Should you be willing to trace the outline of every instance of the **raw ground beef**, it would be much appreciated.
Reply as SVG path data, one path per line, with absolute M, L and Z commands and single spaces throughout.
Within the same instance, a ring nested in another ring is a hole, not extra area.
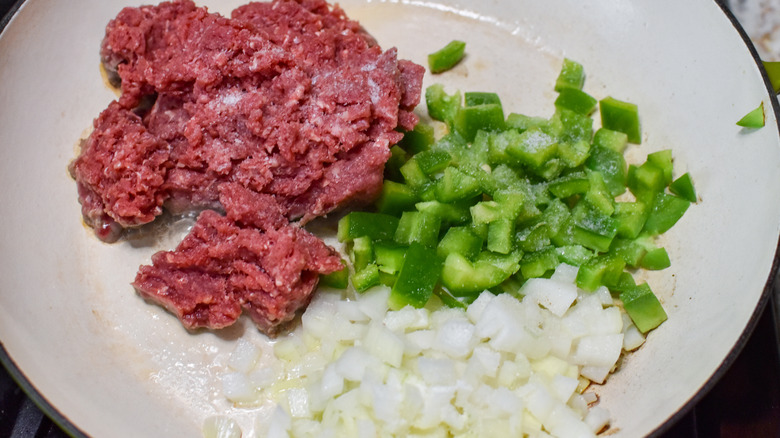
M 155 253 L 152 258 L 153 265 L 141 267 L 133 284 L 141 295 L 161 304 L 177 315 L 186 328 L 221 328 L 234 324 L 244 308 L 259 328 L 266 333 L 273 334 L 294 317 L 296 312 L 308 304 L 320 273 L 337 271 L 342 268 L 340 256 L 317 237 L 294 225 L 289 224 L 271 195 L 252 192 L 236 184 L 227 183 L 221 186 L 221 200 L 227 210 L 227 215 L 223 216 L 212 210 L 205 210 L 199 216 L 192 230 L 174 251 Z
M 124 229 L 150 222 L 166 208 L 174 212 L 206 208 L 192 230 L 175 251 L 154 254 L 152 266 L 142 266 L 134 283 L 139 293 L 169 308 L 188 327 L 223 327 L 233 323 L 244 308 L 263 331 L 272 332 L 307 303 L 320 275 L 342 268 L 337 254 L 299 225 L 342 206 L 373 200 L 378 195 L 390 146 L 418 121 L 412 110 L 419 103 L 423 67 L 397 58 L 395 49 L 383 51 L 360 26 L 323 0 L 278 0 L 241 6 L 227 19 L 185 0 L 122 10 L 108 25 L 101 49 L 102 64 L 121 88 L 121 97 L 106 108 L 94 122 L 94 130 L 69 168 L 77 183 L 84 219 L 105 242 L 118 239 Z

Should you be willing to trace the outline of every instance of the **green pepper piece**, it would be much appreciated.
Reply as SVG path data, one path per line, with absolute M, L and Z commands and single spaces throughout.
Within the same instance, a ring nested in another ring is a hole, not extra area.
M 507 148 L 511 145 L 520 142 L 520 132 L 513 129 L 503 131 L 490 133 L 488 140 L 488 163 L 495 166 L 504 165 L 518 166 L 522 163 L 517 159 L 507 153 Z
M 697 197 L 695 189 L 693 183 L 692 179 L 689 173 L 685 173 L 677 179 L 672 182 L 669 187 L 670 191 L 674 194 L 693 203 L 697 202 Z
M 416 203 L 415 208 L 419 211 L 438 216 L 444 226 L 458 225 L 468 223 L 470 216 L 469 203 L 459 202 L 461 203 L 443 203 L 435 200 Z
M 658 299 L 646 283 L 643 283 L 633 288 L 628 288 L 620 294 L 620 298 L 627 313 L 639 330 L 643 333 L 655 328 L 667 319 L 667 315 L 660 303 Z
M 473 106 L 485 104 L 495 104 L 502 105 L 498 94 L 491 92 L 466 92 L 464 94 L 465 106 Z
M 636 284 L 634 279 L 632 275 L 628 272 L 623 271 L 620 275 L 618 280 L 616 284 L 609 288 L 611 292 L 621 293 L 627 290 L 635 288 Z
M 404 211 L 401 216 L 394 237 L 395 242 L 405 246 L 415 242 L 420 243 L 426 246 L 435 247 L 438 242 L 438 238 L 441 222 L 440 218 L 432 214 L 416 211 Z
M 623 132 L 626 134 L 629 142 L 637 144 L 641 144 L 641 131 L 637 106 L 634 104 L 618 100 L 611 97 L 607 97 L 599 102 L 599 106 L 601 115 L 602 126 L 607 129 Z
M 652 235 L 662 234 L 671 228 L 683 215 L 690 205 L 690 202 L 682 198 L 672 195 L 664 193 L 659 193 L 656 197 L 644 227 L 644 231 Z
M 558 254 L 554 247 L 547 247 L 547 248 L 531 253 L 525 255 L 520 262 L 520 270 L 523 277 L 527 279 L 532 278 L 536 278 L 544 276 L 547 272 L 555 269 L 559 263 Z
M 622 153 L 616 151 L 612 149 L 595 142 L 590 150 L 590 155 L 585 162 L 585 166 L 589 169 L 600 173 L 611 197 L 615 197 L 625 192 L 627 181 L 627 165 Z M 604 133 L 601 138 L 605 138 Z
M 506 153 L 515 158 L 521 163 L 534 169 L 538 169 L 555 156 L 557 152 L 557 141 L 554 137 L 547 134 L 538 128 L 530 128 L 518 136 L 516 141 L 507 145 L 506 149 Z
M 613 199 L 604 181 L 601 173 L 597 171 L 588 171 L 589 188 L 585 195 L 584 199 L 597 209 L 602 213 L 608 216 L 612 215 L 614 211 L 614 204 Z
M 585 75 L 583 66 L 579 63 L 568 58 L 564 58 L 561 70 L 556 80 L 554 90 L 559 92 L 566 88 L 581 89 L 584 83 Z
M 572 212 L 572 218 L 573 226 L 571 231 L 573 243 L 579 244 L 586 247 L 600 252 L 604 252 L 608 251 L 610 245 L 617 232 L 617 222 L 611 217 L 604 214 L 594 207 L 587 201 L 580 201 Z
M 628 143 L 628 138 L 626 134 L 622 132 L 610 130 L 601 127 L 595 134 L 592 142 L 594 147 L 603 147 L 614 151 L 622 155 L 626 148 Z
M 488 230 L 487 249 L 490 251 L 502 254 L 507 254 L 511 252 L 514 246 L 513 235 L 514 237 L 515 224 L 513 219 L 502 218 L 489 223 Z
M 560 92 L 554 103 L 555 107 L 558 108 L 567 109 L 586 116 L 590 115 L 595 111 L 597 104 L 597 100 L 582 90 L 574 88 L 563 88 Z
M 428 62 L 431 73 L 440 73 L 448 70 L 454 67 L 464 56 L 466 43 L 462 41 L 453 40 L 445 46 L 437 51 L 428 55 Z
M 478 130 L 493 131 L 505 129 L 504 116 L 501 104 L 483 104 L 479 105 L 460 107 L 455 115 L 453 122 L 453 127 L 462 137 L 468 141 L 473 141 Z
M 637 199 L 646 202 L 652 202 L 656 195 L 664 190 L 666 183 L 664 175 L 664 171 L 652 163 L 646 162 L 639 166 L 629 165 L 627 177 L 627 186 Z
M 594 252 L 580 245 L 565 245 L 556 247 L 556 251 L 559 261 L 574 266 L 580 266 L 590 260 L 595 256 Z
M 481 194 L 481 188 L 479 182 L 474 178 L 460 171 L 453 167 L 447 167 L 442 177 L 435 182 L 435 198 L 441 202 L 448 203 L 469 199 Z
M 550 239 L 553 233 L 551 226 L 544 222 L 540 222 L 531 226 L 525 227 L 517 233 L 515 237 L 518 247 L 523 251 L 528 253 L 538 251 L 550 245 L 551 241 Z
M 586 291 L 590 292 L 595 291 L 598 287 L 603 286 L 610 288 L 618 284 L 625 267 L 625 261 L 619 257 L 609 254 L 594 257 L 580 266 L 578 272 L 576 280 L 577 286 Z
M 553 199 L 547 206 L 541 216 L 541 221 L 549 227 L 552 234 L 558 233 L 566 220 L 570 218 L 571 214 L 570 209 L 559 199 Z
M 583 139 L 572 142 L 562 141 L 558 142 L 558 156 L 566 167 L 570 168 L 574 168 L 579 166 L 586 162 L 590 154 L 591 146 L 589 142 Z
M 590 187 L 590 181 L 587 175 L 581 172 L 574 172 L 552 181 L 548 184 L 547 188 L 552 194 L 558 198 L 567 198 L 573 195 L 587 192 Z
M 379 271 L 389 274 L 397 274 L 400 270 L 403 263 L 407 247 L 387 242 L 377 242 L 374 246 L 374 251 L 376 263 Z
M 391 155 L 385 165 L 384 176 L 385 180 L 390 180 L 398 182 L 402 181 L 402 176 L 400 170 L 401 166 L 408 160 L 408 154 L 400 146 L 395 145 L 390 148 Z
M 751 111 L 739 120 L 736 124 L 739 126 L 747 128 L 762 128 L 765 124 L 765 115 L 762 101 L 759 106 L 755 109 Z
M 346 263 L 342 258 L 341 262 L 343 266 L 341 270 L 335 271 L 329 274 L 320 275 L 319 282 L 320 285 L 337 289 L 346 289 L 348 285 L 349 272 L 349 268 L 347 267 Z
M 672 157 L 672 150 L 667 149 L 647 154 L 647 162 L 652 164 L 661 169 L 664 181 L 664 186 L 669 185 L 672 181 L 673 168 Z
M 622 259 L 627 266 L 635 268 L 640 266 L 643 259 L 648 252 L 646 247 L 642 244 L 632 239 L 615 238 L 610 247 L 609 254 L 611 254 Z
M 444 122 L 451 126 L 454 120 L 456 114 L 461 105 L 461 93 L 458 91 L 451 95 L 446 94 L 443 84 L 434 84 L 426 88 L 425 97 L 429 115 L 432 119 Z
M 369 237 L 373 241 L 393 239 L 399 222 L 398 218 L 387 214 L 352 211 L 339 220 L 337 236 L 340 242 L 346 242 L 358 237 L 365 236 Z
M 442 272 L 442 263 L 436 254 L 435 250 L 413 241 L 407 250 L 404 262 L 390 293 L 389 302 L 390 307 L 396 310 L 409 305 L 418 308 L 423 307 L 430 298 Z
M 619 202 L 615 203 L 615 209 L 613 216 L 617 223 L 617 236 L 624 238 L 633 239 L 637 237 L 643 229 L 649 213 L 649 209 L 645 203 L 637 201 L 635 202 Z
M 375 262 L 372 240 L 366 236 L 360 236 L 352 240 L 352 248 L 350 254 L 354 269 L 357 271 L 361 270 L 368 265 Z
M 434 128 L 430 125 L 423 123 L 417 123 L 414 129 L 404 133 L 404 136 L 398 144 L 404 150 L 410 154 L 416 154 L 428 150 L 435 140 L 434 132 Z
M 429 176 L 442 171 L 451 163 L 452 159 L 451 155 L 447 151 L 439 149 L 431 149 L 433 150 L 424 151 L 417 154 L 413 157 L 417 162 L 422 172 Z
M 463 297 L 478 294 L 483 291 L 500 284 L 512 275 L 511 268 L 507 269 L 499 259 L 491 260 L 487 258 L 483 259 L 478 259 L 473 263 L 460 254 L 453 252 L 448 255 L 443 265 L 441 277 L 443 286 L 455 297 Z
M 560 131 L 558 135 L 560 141 L 567 142 L 586 141 L 591 142 L 593 135 L 593 120 L 592 118 L 564 108 L 558 108 L 552 119 L 560 119 Z
M 363 292 L 372 287 L 380 284 L 380 277 L 377 265 L 372 263 L 357 271 L 351 277 L 353 286 L 357 292 Z
M 402 174 L 405 181 L 409 186 L 417 190 L 419 190 L 427 185 L 431 183 L 431 181 L 422 169 L 418 161 L 415 157 L 411 157 L 405 164 L 400 167 L 400 173 Z
M 641 262 L 640 267 L 650 270 L 660 270 L 665 269 L 671 266 L 671 262 L 668 254 L 665 248 L 657 248 L 648 250 Z
M 541 117 L 536 117 L 515 113 L 511 113 L 506 117 L 505 125 L 507 129 L 514 129 L 520 132 L 524 131 L 532 127 L 542 127 L 548 123 L 548 119 Z
M 481 251 L 483 244 L 483 239 L 472 231 L 470 227 L 450 227 L 447 231 L 443 238 L 439 242 L 437 248 L 437 253 L 442 259 L 446 259 L 449 254 L 454 252 L 459 254 L 472 261 Z
M 376 204 L 378 212 L 391 215 L 400 215 L 402 211 L 412 208 L 419 200 L 416 192 L 411 186 L 389 180 L 384 180 L 382 192 Z

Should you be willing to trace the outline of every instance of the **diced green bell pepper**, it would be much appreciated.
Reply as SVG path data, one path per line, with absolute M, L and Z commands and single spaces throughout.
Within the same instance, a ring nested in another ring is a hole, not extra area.
M 693 183 L 692 179 L 689 173 L 686 173 L 681 176 L 672 182 L 669 187 L 670 191 L 674 194 L 693 203 L 697 202 L 697 197 L 695 189 Z
M 576 279 L 577 286 L 586 291 L 592 292 L 601 286 L 611 287 L 618 284 L 621 275 L 624 271 L 625 265 L 625 261 L 619 257 L 611 255 L 600 255 L 589 260 L 580 266 L 578 272 Z
M 409 305 L 418 308 L 424 307 L 432 295 L 442 272 L 442 263 L 435 250 L 413 241 L 406 252 L 405 259 L 397 278 L 391 290 L 389 302 L 391 308 L 396 310 Z
M 568 58 L 564 58 L 561 70 L 556 80 L 554 90 L 559 92 L 565 88 L 581 89 L 583 86 L 585 78 L 585 74 L 583 66 L 579 63 Z
M 758 107 L 748 113 L 739 120 L 736 124 L 739 126 L 747 128 L 762 128 L 765 124 L 765 120 L 764 105 L 763 100 Z
M 404 136 L 397 146 L 399 146 L 408 153 L 413 155 L 428 150 L 435 140 L 434 129 L 431 125 L 423 123 L 417 123 L 414 129 L 409 131 L 404 132 Z
M 401 216 L 394 237 L 395 242 L 404 245 L 409 245 L 416 242 L 425 246 L 434 247 L 437 245 L 441 222 L 439 217 L 431 214 L 417 211 L 404 211 Z
M 351 256 L 354 269 L 358 271 L 362 269 L 369 264 L 374 263 L 375 259 L 374 257 L 373 244 L 370 238 L 366 236 L 360 236 L 353 239 L 352 244 Z
M 502 105 L 498 94 L 491 92 L 465 92 L 464 95 L 465 106 L 473 106 L 485 104 L 495 104 Z
M 635 202 L 619 202 L 615 203 L 615 209 L 613 216 L 617 223 L 617 236 L 624 238 L 633 239 L 637 237 L 643 229 L 649 213 L 649 209 L 645 203 L 637 201 Z
M 388 242 L 377 242 L 374 246 L 374 251 L 376 263 L 380 272 L 383 272 L 389 274 L 397 274 L 400 270 L 403 263 L 407 247 Z
M 604 128 L 600 128 L 594 135 L 592 143 L 594 147 L 601 147 L 610 149 L 622 155 L 626 148 L 628 143 L 628 136 L 623 132 L 611 130 Z
M 457 112 L 461 105 L 462 97 L 460 92 L 458 91 L 451 95 L 446 94 L 443 84 L 434 84 L 426 88 L 425 95 L 426 103 L 429 115 L 432 119 L 442 121 L 451 126 L 455 118 Z
M 600 173 L 611 197 L 615 197 L 625 192 L 627 181 L 627 165 L 622 153 L 616 151 L 610 148 L 594 143 L 589 156 L 585 162 L 585 166 L 589 169 Z
M 574 172 L 551 181 L 547 186 L 549 191 L 558 198 L 567 198 L 573 195 L 587 192 L 590 187 L 590 181 L 587 175 L 581 172 Z
M 428 60 L 429 68 L 432 73 L 440 73 L 448 70 L 452 68 L 463 58 L 465 50 L 466 43 L 462 41 L 454 40 L 435 52 L 428 55 Z
M 443 170 L 451 163 L 452 157 L 448 152 L 440 149 L 431 149 L 431 150 L 420 152 L 413 157 L 418 163 L 421 171 L 427 175 L 432 175 Z
M 623 303 L 624 308 L 638 329 L 643 333 L 655 328 L 667 319 L 667 315 L 660 303 L 658 299 L 646 283 L 643 283 L 633 288 L 628 288 L 620 294 L 620 298 Z
M 525 254 L 520 261 L 520 272 L 525 279 L 542 277 L 549 271 L 553 270 L 558 266 L 559 262 L 557 251 L 554 247 L 548 247 L 532 253 Z
M 658 193 L 652 208 L 645 223 L 644 231 L 650 234 L 655 235 L 661 234 L 669 230 L 683 215 L 690 205 L 690 202 L 682 198 L 665 193 Z
M 391 215 L 400 215 L 401 212 L 414 207 L 415 203 L 419 202 L 419 198 L 416 192 L 411 186 L 385 179 L 383 186 L 382 192 L 376 204 L 378 212 Z
M 342 258 L 341 262 L 343 266 L 341 270 L 333 272 L 329 274 L 321 275 L 319 280 L 319 284 L 327 287 L 331 287 L 337 289 L 346 289 L 348 285 L 349 277 L 349 269 L 346 264 Z
M 554 137 L 547 134 L 537 128 L 531 128 L 518 135 L 517 141 L 508 144 L 506 148 L 506 153 L 520 162 L 534 169 L 538 169 L 555 156 L 557 152 L 557 141 Z
M 449 203 L 444 203 L 435 200 L 431 201 L 426 201 L 415 204 L 417 211 L 428 213 L 437 216 L 441 219 L 443 226 L 459 225 L 468 222 L 470 217 L 469 202 Z
M 339 219 L 337 237 L 340 242 L 348 242 L 358 237 L 365 236 L 369 237 L 372 241 L 385 240 L 393 240 L 399 222 L 399 218 L 387 214 L 353 211 Z
M 408 185 L 416 190 L 419 190 L 428 185 L 431 181 L 422 169 L 418 161 L 414 156 L 404 163 L 400 168 L 400 172 L 403 176 L 404 180 Z
M 617 233 L 617 223 L 612 217 L 605 215 L 586 201 L 580 201 L 572 212 L 572 220 L 573 226 L 571 231 L 573 243 L 579 244 L 586 247 L 600 252 L 604 252 L 608 251 L 611 242 Z
M 497 220 L 490 222 L 488 228 L 487 249 L 490 251 L 502 254 L 508 254 L 513 250 L 514 244 L 513 238 L 514 236 L 515 224 L 513 219 L 502 218 Z
M 481 188 L 479 182 L 474 178 L 464 173 L 453 167 L 447 167 L 444 171 L 442 177 L 437 180 L 435 184 L 435 198 L 441 202 L 450 203 L 470 199 L 481 194 Z
M 453 121 L 453 127 L 462 137 L 468 141 L 473 141 L 478 130 L 490 131 L 501 130 L 505 127 L 503 110 L 501 104 L 480 104 L 482 105 L 467 106 L 458 108 Z
M 606 97 L 599 102 L 602 125 L 604 128 L 616 131 L 624 132 L 627 136 L 629 142 L 637 144 L 641 144 L 641 130 L 637 106 L 631 103 L 618 100 L 611 97 Z
M 357 292 L 363 292 L 372 287 L 380 284 L 380 277 L 377 265 L 372 263 L 355 272 L 351 277 L 353 286 Z
M 442 259 L 446 259 L 449 254 L 454 252 L 459 254 L 472 261 L 481 251 L 483 244 L 483 238 L 474 233 L 470 227 L 450 227 L 438 244 L 437 249 L 437 253 Z
M 587 262 L 595 256 L 594 252 L 580 245 L 566 245 L 556 247 L 556 251 L 559 261 L 574 266 L 579 266 Z
M 597 100 L 580 89 L 572 88 L 563 88 L 560 92 L 554 103 L 556 107 L 570 110 L 580 114 L 588 116 L 595 111 L 597 104 Z
M 661 151 L 654 152 L 647 155 L 647 159 L 646 161 L 661 169 L 663 175 L 664 187 L 668 185 L 672 182 L 673 169 L 672 156 L 672 152 L 669 148 Z

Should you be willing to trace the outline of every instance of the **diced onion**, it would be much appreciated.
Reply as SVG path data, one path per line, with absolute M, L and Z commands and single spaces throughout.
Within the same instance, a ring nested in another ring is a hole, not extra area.
M 340 295 L 321 292 L 304 313 L 301 327 L 275 343 L 272 357 L 262 356 L 260 349 L 249 343 L 239 342 L 228 363 L 230 371 L 223 376 L 224 394 L 238 405 L 276 402 L 277 410 L 257 422 L 264 425 L 258 434 L 273 437 L 363 437 L 409 436 L 424 430 L 426 438 L 467 434 L 482 436 L 591 436 L 609 426 L 609 413 L 598 407 L 595 394 L 583 391 L 589 381 L 603 382 L 613 370 L 623 350 L 641 345 L 642 336 L 611 300 L 611 296 L 600 291 L 585 293 L 575 286 L 577 268 L 561 264 L 551 279 L 530 279 L 517 295 L 483 293 L 465 310 L 447 308 L 387 310 L 388 288 L 377 288 L 344 301 Z

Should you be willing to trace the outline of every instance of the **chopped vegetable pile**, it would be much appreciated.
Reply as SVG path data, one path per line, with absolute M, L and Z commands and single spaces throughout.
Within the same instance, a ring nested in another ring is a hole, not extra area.
M 270 438 L 299 437 L 436 437 L 459 436 L 488 437 L 530 436 L 591 437 L 610 424 L 609 412 L 595 405 L 597 394 L 585 390 L 590 381 L 603 382 L 624 351 L 637 348 L 645 338 L 620 310 L 605 287 L 590 293 L 575 287 L 578 268 L 561 263 L 550 279 L 537 278 L 525 282 L 522 300 L 508 294 L 481 293 L 467 309 L 405 307 L 395 311 L 388 309 L 389 288 L 382 286 L 348 300 L 333 291 L 321 291 L 303 315 L 301 326 L 273 346 L 273 352 L 241 339 L 228 362 L 231 370 L 223 379 L 225 395 L 239 405 L 264 404 L 268 398 L 276 403 L 276 408 L 262 416 L 260 435 Z M 237 425 L 222 418 L 210 419 L 213 438 L 237 429 Z
M 561 262 L 578 267 L 577 286 L 589 292 L 604 286 L 620 298 L 628 315 L 643 333 L 655 328 L 668 317 L 647 283 L 635 284 L 632 269 L 662 270 L 671 264 L 666 250 L 656 244 L 656 237 L 671 228 L 697 198 L 691 178 L 687 173 L 675 179 L 670 149 L 650 153 L 643 164 L 627 164 L 623 154 L 629 143 L 640 143 L 641 133 L 637 105 L 610 97 L 598 100 L 582 90 L 585 74 L 581 64 L 566 58 L 554 86 L 558 93 L 553 116 L 547 118 L 511 113 L 505 117 L 502 103 L 496 93 L 474 92 L 447 94 L 442 85 L 432 85 L 425 91 L 429 117 L 447 124 L 448 133 L 436 140 L 433 125 L 420 123 L 392 150 L 382 194 L 373 212 L 352 211 L 339 221 L 338 239 L 346 244 L 351 267 L 323 279 L 325 284 L 345 288 L 349 280 L 359 293 L 378 285 L 391 286 L 390 307 L 396 310 L 408 305 L 421 309 L 434 295 L 450 307 L 465 307 L 485 291 L 517 294 L 523 284 L 534 278 L 549 277 Z M 602 127 L 594 132 L 593 114 L 599 111 Z

